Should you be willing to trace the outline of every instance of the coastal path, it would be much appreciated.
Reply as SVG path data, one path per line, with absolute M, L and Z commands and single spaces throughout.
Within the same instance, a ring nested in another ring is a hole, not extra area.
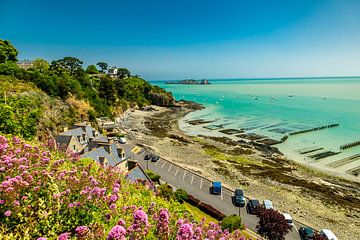
M 161 176 L 161 180 L 176 188 L 180 188 L 185 190 L 190 194 L 197 198 L 201 201 L 210 205 L 222 212 L 226 215 L 239 214 L 239 208 L 234 206 L 232 202 L 233 190 L 223 187 L 222 188 L 222 195 L 214 195 L 210 194 L 210 189 L 212 181 L 198 174 L 162 158 L 160 158 L 157 162 L 153 162 L 144 160 L 144 156 L 153 153 L 143 150 L 132 156 L 136 159 L 143 169 L 150 169 Z M 244 208 L 240 208 L 240 214 L 242 221 L 246 226 L 249 229 L 256 232 L 256 226 L 259 219 L 254 215 L 247 214 L 245 206 Z M 295 226 L 290 233 L 286 236 L 286 240 L 296 240 L 300 239 L 298 232 L 298 229 L 303 225 L 295 221 Z

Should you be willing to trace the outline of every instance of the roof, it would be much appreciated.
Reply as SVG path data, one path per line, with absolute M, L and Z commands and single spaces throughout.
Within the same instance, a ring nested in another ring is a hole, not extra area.
M 81 155 L 80 158 L 90 158 L 96 161 L 97 162 L 99 162 L 99 157 L 103 157 L 107 159 L 108 161 L 108 165 L 110 166 L 114 166 L 117 164 L 116 159 L 106 151 L 104 147 L 100 147 L 92 150 Z
M 67 136 L 76 135 L 74 136 L 79 136 L 85 133 L 83 129 L 80 127 L 72 129 L 71 129 L 67 131 L 60 133 L 59 135 Z
M 139 165 L 137 165 L 137 166 L 128 172 L 127 177 L 128 180 L 135 181 L 139 179 L 144 180 L 151 182 L 152 182 L 151 180 Z
M 283 213 L 284 218 L 288 220 L 288 219 L 291 220 L 292 220 L 292 219 L 291 215 L 287 213 Z
M 66 148 L 67 148 L 69 144 L 72 137 L 70 134 L 70 136 L 64 135 L 57 135 L 55 139 L 57 144 L 61 147 L 66 146 Z
M 331 230 L 325 229 L 321 229 L 320 231 L 320 235 L 321 234 L 327 237 L 328 240 L 338 240 L 336 236 Z

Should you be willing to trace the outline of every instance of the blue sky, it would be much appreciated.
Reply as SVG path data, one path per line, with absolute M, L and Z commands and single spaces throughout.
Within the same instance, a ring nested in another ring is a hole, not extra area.
M 82 59 L 86 65 L 100 61 L 105 61 L 112 65 L 125 67 L 147 79 L 224 78 L 298 77 L 305 76 L 349 76 L 360 75 L 360 0 L 286 0 L 282 1 L 252 0 L 135 0 L 70 1 L 26 0 L 0 0 L 0 39 L 8 39 L 20 50 L 20 59 L 33 59 L 39 56 L 48 60 L 58 59 L 68 55 Z

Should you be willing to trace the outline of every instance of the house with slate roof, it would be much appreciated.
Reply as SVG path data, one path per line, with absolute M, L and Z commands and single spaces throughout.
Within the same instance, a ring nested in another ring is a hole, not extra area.
M 80 154 L 89 151 L 88 146 L 91 141 L 106 142 L 108 141 L 107 137 L 106 137 L 101 134 L 95 129 L 85 122 L 86 123 L 79 123 L 75 124 L 71 129 L 64 129 L 64 132 L 60 133 L 55 139 L 60 149 L 66 150 L 70 150 Z
M 92 159 L 96 162 L 105 167 L 110 166 L 117 166 L 125 172 L 127 173 L 127 179 L 134 181 L 139 179 L 151 182 L 151 179 L 146 174 L 142 168 L 137 164 L 136 160 L 132 160 L 131 157 L 132 152 L 129 149 L 125 150 L 120 143 L 101 134 L 88 123 L 87 122 L 74 124 L 70 129 L 66 129 L 56 137 L 56 141 L 60 149 L 73 151 L 80 154 L 80 158 L 88 158 Z

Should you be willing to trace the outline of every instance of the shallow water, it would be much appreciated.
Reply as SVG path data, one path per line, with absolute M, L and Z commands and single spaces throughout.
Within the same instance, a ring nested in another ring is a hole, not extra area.
M 331 128 L 290 136 L 287 141 L 276 146 L 287 156 L 292 159 L 314 165 L 330 171 L 345 172 L 360 166 L 360 158 L 354 160 L 336 167 L 331 167 L 327 165 L 355 154 L 360 153 L 360 146 L 340 151 L 339 147 L 344 144 L 360 140 L 360 76 L 351 78 L 320 78 L 288 79 L 212 80 L 210 85 L 169 85 L 162 82 L 152 82 L 170 91 L 171 91 L 177 100 L 183 99 L 195 101 L 204 105 L 206 109 L 188 114 L 180 125 L 181 129 L 190 135 L 204 134 L 219 135 L 219 131 L 205 129 L 201 126 L 194 126 L 186 124 L 185 120 L 197 119 L 214 120 L 214 123 L 206 124 L 207 126 L 221 124 L 226 128 L 244 129 L 248 133 L 255 133 L 279 140 L 284 136 L 292 132 L 336 123 L 340 124 L 339 127 Z M 324 151 L 341 152 L 334 156 L 315 160 L 309 156 Z M 300 154 L 298 150 L 315 146 L 324 149 L 308 154 Z

